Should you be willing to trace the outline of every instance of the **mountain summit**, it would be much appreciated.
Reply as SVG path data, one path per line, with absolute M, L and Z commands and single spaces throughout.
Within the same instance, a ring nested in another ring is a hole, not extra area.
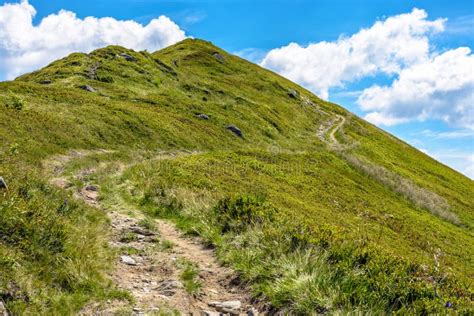
M 115 311 L 131 312 L 135 301 L 138 309 L 183 312 L 203 310 L 208 304 L 217 310 L 226 304 L 211 302 L 211 298 L 226 299 L 213 292 L 229 291 L 262 312 L 303 314 L 360 312 L 365 313 L 470 313 L 473 293 L 468 281 L 474 276 L 474 200 L 474 182 L 335 104 L 324 101 L 298 85 L 274 73 L 228 53 L 206 41 L 189 39 L 154 53 L 110 46 L 85 54 L 78 52 L 10 82 L 0 82 L 0 173 L 6 188 L 0 187 L 0 299 L 12 314 L 65 314 Z M 170 228 L 171 223 L 216 251 L 199 254 L 200 248 Z M 203 266 L 206 260 L 232 268 L 234 278 L 224 277 L 226 271 Z M 146 285 L 124 286 L 128 274 L 133 279 L 153 278 Z

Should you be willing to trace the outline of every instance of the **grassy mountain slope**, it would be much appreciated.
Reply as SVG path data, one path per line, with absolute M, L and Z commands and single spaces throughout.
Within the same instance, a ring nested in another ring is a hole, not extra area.
M 114 152 L 83 160 L 83 165 L 113 160 L 129 166 L 116 180 L 102 174 L 105 201 L 119 194 L 124 200 L 150 214 L 175 220 L 185 231 L 198 234 L 217 247 L 220 258 L 239 272 L 243 281 L 252 284 L 255 297 L 266 300 L 276 309 L 301 313 L 347 311 L 444 312 L 448 300 L 459 311 L 467 312 L 472 307 L 474 259 L 474 185 L 472 181 L 334 104 L 322 101 L 308 91 L 273 73 L 227 53 L 207 42 L 196 40 L 187 40 L 154 53 L 136 52 L 113 45 L 87 54 L 73 54 L 38 71 L 0 85 L 0 175 L 6 179 L 9 189 L 0 194 L 0 298 L 14 311 L 73 313 L 89 300 L 127 296 L 113 288 L 103 276 L 112 254 L 105 245 L 106 222 L 103 214 L 80 203 L 48 184 L 43 164 L 52 156 L 75 150 L 107 149 Z M 171 160 L 153 160 L 161 152 L 179 152 L 194 151 L 194 155 L 183 155 Z M 244 135 L 240 138 L 226 129 L 230 124 L 238 127 Z M 342 116 L 346 122 L 336 130 L 336 123 Z M 96 92 L 84 91 L 83 85 L 91 86 Z M 197 114 L 206 114 L 210 119 L 199 118 Z M 329 135 L 334 130 L 335 143 Z

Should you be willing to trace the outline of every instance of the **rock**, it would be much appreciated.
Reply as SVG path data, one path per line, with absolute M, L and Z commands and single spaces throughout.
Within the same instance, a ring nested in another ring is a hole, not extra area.
M 122 255 L 124 256 L 121 256 L 121 259 L 122 263 L 133 266 L 136 266 L 137 264 L 137 262 L 131 257 L 126 255 Z
M 205 120 L 209 120 L 209 116 L 205 114 L 199 114 L 197 115 L 195 116 L 197 117 Z
M 253 307 L 251 308 L 247 311 L 247 316 L 258 316 L 258 311 L 254 308 Z
M 1 176 L 0 179 L 0 190 L 4 189 L 8 189 L 8 187 L 5 181 Z
M 47 84 L 51 84 L 53 82 L 50 80 L 42 80 L 38 83 L 40 84 L 44 84 L 43 85 Z
M 308 98 L 304 97 L 303 99 L 302 97 L 303 104 L 307 106 L 315 106 L 314 102 L 312 101 Z
M 241 308 L 242 305 L 240 301 L 236 300 L 232 301 L 225 301 L 221 303 L 222 307 L 226 309 L 233 309 L 237 310 Z
M 290 96 L 290 97 L 295 99 L 299 98 L 299 94 L 296 90 L 290 89 L 288 91 L 288 96 Z
M 222 307 L 221 312 L 232 315 L 240 315 L 240 310 L 231 309 L 227 308 L 223 308 Z
M 242 131 L 237 127 L 233 125 L 230 125 L 225 128 L 229 130 L 232 132 L 237 136 L 242 138 L 243 136 Z
M 98 191 L 98 187 L 94 185 L 89 185 L 85 187 L 85 190 L 88 191 L 96 192 Z
M 183 287 L 182 283 L 178 281 L 174 280 L 168 280 L 161 282 L 161 283 L 157 288 L 160 292 L 162 294 L 166 296 L 172 296 L 176 293 L 176 289 L 179 289 Z
M 0 316 L 8 316 L 9 314 L 7 310 L 2 301 L 0 301 Z
M 232 301 L 225 301 L 221 302 L 217 301 L 212 301 L 208 303 L 209 306 L 214 307 L 217 311 L 227 313 L 233 315 L 239 315 L 241 310 L 242 304 L 240 301 L 236 300 Z
M 216 307 L 221 306 L 221 302 L 217 301 L 210 301 L 212 302 L 208 302 L 208 306 L 212 307 Z
M 170 300 L 170 298 L 164 295 L 159 294 L 156 296 L 162 299 L 168 301 L 166 300 Z
M 79 87 L 79 88 L 84 90 L 88 92 L 92 92 L 93 93 L 97 91 L 92 87 L 88 85 L 82 85 L 80 86 Z
M 121 53 L 119 56 L 127 60 L 127 61 L 136 62 L 137 60 L 136 58 L 126 53 Z
M 204 316 L 220 316 L 221 314 L 222 313 L 210 311 L 204 310 L 202 312 L 201 310 L 201 315 Z
M 151 231 L 140 228 L 141 227 L 132 226 L 129 230 L 137 234 L 144 236 L 153 236 L 157 234 Z
M 222 55 L 217 52 L 213 53 L 213 56 L 219 60 L 223 62 L 225 59 Z

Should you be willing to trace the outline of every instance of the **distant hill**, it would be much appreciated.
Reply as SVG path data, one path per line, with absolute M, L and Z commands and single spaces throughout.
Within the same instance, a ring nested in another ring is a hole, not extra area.
M 128 297 L 110 283 L 106 272 L 110 270 L 113 252 L 106 247 L 108 224 L 103 212 L 73 199 L 74 190 L 62 190 L 50 184 L 50 177 L 91 165 L 100 176 L 76 178 L 72 184 L 79 186 L 91 181 L 99 182 L 104 205 L 113 210 L 117 196 L 150 216 L 168 219 L 190 234 L 197 234 L 213 247 L 222 262 L 237 271 L 240 283 L 250 286 L 254 298 L 273 312 L 279 311 L 298 314 L 350 312 L 397 313 L 473 313 L 474 241 L 474 182 L 416 149 L 334 104 L 322 100 L 305 89 L 274 73 L 226 52 L 206 41 L 189 39 L 154 53 L 139 52 L 116 46 L 105 47 L 89 54 L 75 53 L 40 70 L 0 84 L 0 173 L 9 189 L 0 189 L 0 298 L 8 309 L 17 314 L 74 314 L 89 302 Z M 69 167 L 47 168 L 47 162 L 59 155 L 68 155 Z M 120 177 L 106 167 L 110 163 L 121 167 Z M 74 152 L 95 151 L 94 155 L 87 158 Z M 158 159 L 163 154 L 172 155 L 174 159 Z

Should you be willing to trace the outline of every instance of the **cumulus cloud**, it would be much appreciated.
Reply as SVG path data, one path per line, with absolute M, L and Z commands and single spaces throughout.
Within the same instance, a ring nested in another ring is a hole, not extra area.
M 287 46 L 271 50 L 260 64 L 308 87 L 327 100 L 329 88 L 343 85 L 346 82 L 354 81 L 363 77 L 379 73 L 396 74 L 405 67 L 425 61 L 429 54 L 429 42 L 428 35 L 443 31 L 445 19 L 438 19 L 433 21 L 427 20 L 427 15 L 424 10 L 414 9 L 412 12 L 391 17 L 383 21 L 378 21 L 371 28 L 361 30 L 357 33 L 349 37 L 341 37 L 337 41 L 313 43 L 305 47 L 292 43 Z
M 104 18 L 87 17 L 83 19 L 78 18 L 74 12 L 62 10 L 57 13 L 44 17 L 37 26 L 33 24 L 33 19 L 36 14 L 36 9 L 26 0 L 20 3 L 5 4 L 0 7 L 0 76 L 3 75 L 4 79 L 11 79 L 18 75 L 38 68 L 45 65 L 54 60 L 73 52 L 88 52 L 94 49 L 108 45 L 115 44 L 138 50 L 147 49 L 153 51 L 175 43 L 185 38 L 185 32 L 176 24 L 166 16 L 161 16 L 150 21 L 146 26 L 130 20 L 123 21 L 108 17 Z
M 369 112 L 365 118 L 377 124 L 392 125 L 410 120 L 422 120 L 434 119 L 444 121 L 450 125 L 474 130 L 474 57 L 469 48 L 464 47 L 448 51 L 422 62 L 403 69 L 396 80 L 389 86 L 382 86 L 376 85 L 364 90 L 357 100 L 363 111 Z
M 410 13 L 393 16 L 382 21 L 378 21 L 369 28 L 363 29 L 349 37 L 342 37 L 335 41 L 314 43 L 304 46 L 294 43 L 270 51 L 261 62 L 262 66 L 273 70 L 311 89 L 324 99 L 328 99 L 330 88 L 339 87 L 364 78 L 381 74 L 394 81 L 388 86 L 373 85 L 357 93 L 357 103 L 366 114 L 364 118 L 378 125 L 396 125 L 415 120 L 440 120 L 459 128 L 474 129 L 474 57 L 469 48 L 463 47 L 438 53 L 430 42 L 430 36 L 445 31 L 446 19 L 429 20 L 426 11 L 414 8 Z

